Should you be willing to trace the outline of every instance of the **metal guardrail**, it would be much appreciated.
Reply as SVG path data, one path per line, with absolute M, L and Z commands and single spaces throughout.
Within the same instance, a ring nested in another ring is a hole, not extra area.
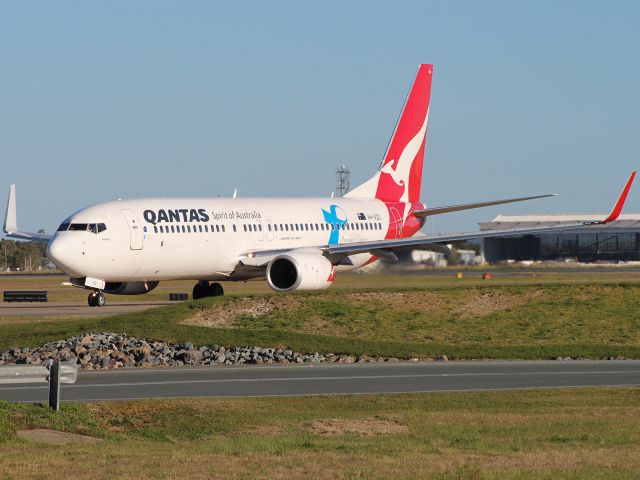
M 50 360 L 48 364 L 38 365 L 7 365 L 0 367 L 0 384 L 49 383 L 49 405 L 53 410 L 59 411 L 60 395 L 60 386 L 62 383 L 69 384 L 76 383 L 78 374 L 78 367 L 75 361 L 54 361 Z
M 4 291 L 3 300 L 5 302 L 48 302 L 48 291 L 32 291 Z

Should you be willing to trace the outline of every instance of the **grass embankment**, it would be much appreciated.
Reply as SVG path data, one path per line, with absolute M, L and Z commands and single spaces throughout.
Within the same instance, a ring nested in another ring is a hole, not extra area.
M 600 389 L 548 390 L 420 395 L 242 399 L 200 399 L 65 405 L 57 416 L 41 406 L 0 403 L 0 478 L 58 478 L 65 473 L 78 479 L 89 478 L 334 478 L 497 478 L 550 479 L 599 478 L 634 479 L 640 477 L 640 389 L 606 388 Z M 35 455 L 33 446 L 15 438 L 16 429 L 51 428 L 104 438 L 99 445 L 81 443 L 58 446 L 39 445 Z
M 409 357 L 413 356 L 430 357 L 445 354 L 452 358 L 551 358 L 562 356 L 597 358 L 611 354 L 640 359 L 640 284 L 598 284 L 574 285 L 558 284 L 492 285 L 458 287 L 333 290 L 285 295 L 259 294 L 211 299 L 163 307 L 142 312 L 105 317 L 30 322 L 5 320 L 0 323 L 0 349 L 16 346 L 33 346 L 92 330 L 125 332 L 131 335 L 181 342 L 189 341 L 198 344 L 288 346 L 299 351 L 310 351 Z

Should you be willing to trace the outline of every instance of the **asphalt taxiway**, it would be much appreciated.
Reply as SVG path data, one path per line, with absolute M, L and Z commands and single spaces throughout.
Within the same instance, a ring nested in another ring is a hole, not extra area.
M 62 385 L 61 401 L 79 401 L 83 402 L 156 398 L 201 397 L 207 396 L 242 397 L 295 396 L 337 394 L 363 394 L 498 390 L 600 386 L 640 386 L 640 361 L 504 361 L 432 362 L 342 365 L 217 367 L 160 369 L 127 369 L 79 373 L 77 384 Z M 48 385 L 12 385 L 0 385 L 0 400 L 27 402 L 43 402 L 47 400 Z
M 0 303 L 0 318 L 4 317 L 21 316 L 25 317 L 38 316 L 60 317 L 81 316 L 108 315 L 141 311 L 160 306 L 171 304 L 177 302 L 162 301 L 140 302 L 142 301 L 128 302 L 124 302 L 120 301 L 111 303 L 104 307 L 98 308 L 89 306 L 85 303 L 76 302 L 20 303 Z

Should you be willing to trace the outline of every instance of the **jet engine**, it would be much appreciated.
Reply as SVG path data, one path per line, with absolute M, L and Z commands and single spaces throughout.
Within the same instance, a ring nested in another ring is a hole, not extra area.
M 158 281 L 148 282 L 142 282 L 138 281 L 136 282 L 106 282 L 104 290 L 105 293 L 122 295 L 133 295 L 144 294 L 149 292 L 157 287 L 159 283 Z
M 327 288 L 332 284 L 334 277 L 334 267 L 328 259 L 321 255 L 316 253 L 298 252 L 293 252 L 277 256 L 267 265 L 266 276 L 268 284 L 273 290 L 282 292 L 298 290 L 317 290 Z

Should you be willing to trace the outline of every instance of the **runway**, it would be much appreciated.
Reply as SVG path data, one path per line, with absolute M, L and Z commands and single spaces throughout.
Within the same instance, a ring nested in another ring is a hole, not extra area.
M 37 316 L 58 317 L 81 316 L 109 315 L 141 311 L 160 306 L 176 303 L 167 301 L 116 301 L 101 308 L 90 307 L 86 303 L 74 302 L 23 303 L 0 303 L 0 318 L 4 317 L 23 316 Z
M 216 367 L 165 369 L 128 369 L 79 373 L 77 384 L 62 385 L 61 399 L 66 402 L 73 401 L 90 402 L 97 401 L 214 396 L 237 397 L 302 396 L 308 395 L 397 393 L 498 390 L 595 386 L 640 386 L 640 361 L 471 361 L 465 362 L 436 363 L 432 362 L 349 365 Z M 44 383 L 40 386 L 30 385 L 0 385 L 0 400 L 27 402 L 45 402 L 49 388 Z

